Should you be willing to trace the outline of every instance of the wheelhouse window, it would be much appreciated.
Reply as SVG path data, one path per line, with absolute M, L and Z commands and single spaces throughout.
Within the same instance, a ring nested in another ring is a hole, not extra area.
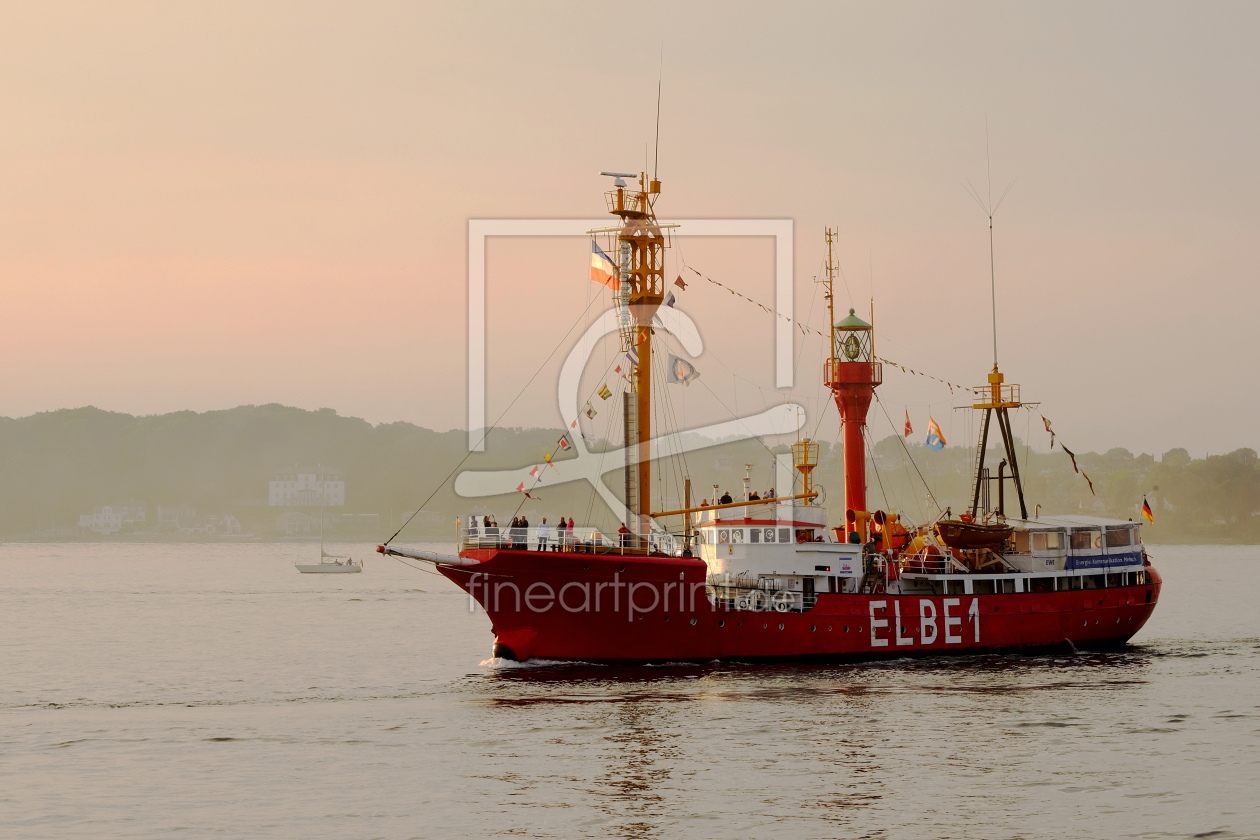
M 778 541 L 781 543 L 788 543 L 791 539 L 790 528 L 780 528 L 778 531 Z
M 742 528 L 738 529 L 731 529 L 731 542 L 734 544 L 744 543 L 744 533 Z
M 775 543 L 776 530 L 775 528 L 764 528 L 763 541 L 766 543 Z
M 1108 528 L 1106 534 L 1108 547 L 1123 547 L 1132 545 L 1132 534 L 1129 528 L 1122 527 L 1120 528 Z
M 1043 532 L 1032 534 L 1033 551 L 1061 550 L 1063 546 L 1063 535 L 1058 532 Z
M 1074 530 L 1071 535 L 1071 546 L 1072 550 L 1086 550 L 1098 548 L 1102 546 L 1101 532 L 1098 530 Z
M 730 542 L 730 533 L 729 529 L 721 529 L 717 531 L 717 544 L 726 544 Z
M 749 541 L 752 543 L 758 543 L 760 540 L 761 530 L 757 528 L 751 528 L 749 531 Z

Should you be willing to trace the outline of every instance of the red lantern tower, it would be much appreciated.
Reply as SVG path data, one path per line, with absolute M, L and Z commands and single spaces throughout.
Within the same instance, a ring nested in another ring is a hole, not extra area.
M 873 349 L 873 326 L 857 317 L 854 309 L 850 309 L 848 317 L 837 323 L 834 314 L 834 266 L 832 257 L 833 231 L 827 228 L 828 257 L 827 272 L 827 293 L 832 330 L 831 355 L 824 363 L 824 384 L 831 389 L 841 415 L 843 435 L 845 480 L 845 506 L 849 522 L 863 522 L 866 509 L 865 444 L 864 435 L 867 413 L 876 387 L 882 383 L 882 364 L 875 360 Z

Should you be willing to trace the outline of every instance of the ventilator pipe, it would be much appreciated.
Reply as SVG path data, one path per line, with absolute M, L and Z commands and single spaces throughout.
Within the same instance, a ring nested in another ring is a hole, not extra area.
M 860 543 L 864 544 L 868 542 L 869 535 L 868 524 L 873 514 L 867 511 L 850 509 L 846 511 L 846 520 L 849 525 L 849 529 L 850 533 L 855 532 L 858 534 Z

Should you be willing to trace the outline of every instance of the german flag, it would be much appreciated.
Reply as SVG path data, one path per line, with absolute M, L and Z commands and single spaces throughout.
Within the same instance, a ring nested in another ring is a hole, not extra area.
M 1142 508 L 1142 515 L 1149 523 L 1153 524 L 1154 518 L 1152 509 L 1144 496 Z

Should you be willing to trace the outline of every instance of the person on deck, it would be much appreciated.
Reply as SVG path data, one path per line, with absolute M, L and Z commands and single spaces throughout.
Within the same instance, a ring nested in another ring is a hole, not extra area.
M 624 548 L 629 546 L 629 540 L 630 532 L 622 522 L 618 530 L 620 545 Z
M 573 545 L 575 541 L 574 523 L 572 517 L 568 517 L 567 533 L 570 545 Z
M 759 501 L 761 497 L 758 494 L 754 489 L 749 497 L 749 501 Z
M 547 522 L 547 518 L 543 517 L 538 528 L 538 550 L 544 552 L 548 550 L 547 545 L 550 535 L 551 529 Z
M 719 501 L 721 505 L 722 504 L 732 504 L 733 500 L 729 493 L 725 491 Z
M 765 497 L 771 499 L 775 498 L 775 490 L 772 486 L 768 491 Z
M 567 541 L 567 525 L 564 517 L 562 516 L 557 526 L 557 531 L 558 551 L 566 551 Z

